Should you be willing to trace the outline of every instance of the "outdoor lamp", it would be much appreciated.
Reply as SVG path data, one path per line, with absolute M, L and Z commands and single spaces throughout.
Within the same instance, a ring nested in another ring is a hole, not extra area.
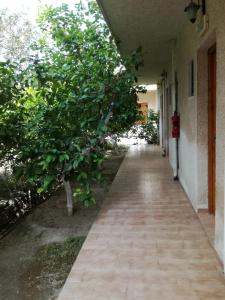
M 202 0 L 202 4 L 200 5 L 198 0 L 198 4 L 197 4 L 191 0 L 191 1 L 188 6 L 186 6 L 184 11 L 187 13 L 187 16 L 191 23 L 195 23 L 197 16 L 198 11 L 201 6 L 202 8 L 202 14 L 205 15 L 205 0 Z

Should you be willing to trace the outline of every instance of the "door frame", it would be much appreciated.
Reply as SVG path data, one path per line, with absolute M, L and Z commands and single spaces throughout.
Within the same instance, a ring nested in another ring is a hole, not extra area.
M 215 214 L 215 198 L 216 168 L 216 44 L 208 49 L 208 210 L 210 214 Z

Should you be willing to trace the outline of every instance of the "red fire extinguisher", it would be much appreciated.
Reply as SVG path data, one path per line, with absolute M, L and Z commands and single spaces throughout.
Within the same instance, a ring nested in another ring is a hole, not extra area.
M 180 136 L 180 117 L 177 112 L 178 111 L 174 111 L 174 113 L 171 119 L 172 121 L 172 137 L 175 138 L 179 138 Z

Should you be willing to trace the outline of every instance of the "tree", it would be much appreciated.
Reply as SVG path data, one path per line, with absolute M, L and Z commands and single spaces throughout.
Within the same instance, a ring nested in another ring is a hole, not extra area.
M 13 13 L 6 9 L 1 9 L 0 12 L 0 55 L 1 59 L 5 60 L 13 60 L 18 61 L 25 57 L 28 57 L 31 53 L 31 45 L 37 36 L 37 32 L 34 27 L 29 20 L 27 16 L 24 12 Z
M 144 138 L 148 143 L 149 144 L 155 144 L 155 145 L 159 144 L 159 113 L 154 111 L 155 110 L 150 109 L 147 120 L 146 124 L 141 125 L 141 131 L 139 135 L 140 138 Z
M 13 120 L 15 132 L 6 139 L 4 148 L 10 150 L 14 171 L 19 177 L 23 177 L 30 182 L 39 183 L 39 192 L 44 192 L 55 187 L 58 182 L 63 182 L 66 191 L 68 212 L 72 214 L 73 208 L 73 194 L 70 182 L 71 177 L 76 177 L 77 185 L 74 196 L 87 206 L 95 201 L 91 189 L 91 182 L 95 180 L 102 181 L 101 163 L 104 159 L 104 142 L 106 137 L 112 133 L 126 131 L 138 118 L 137 94 L 140 90 L 135 84 L 135 73 L 142 61 L 141 48 L 128 57 L 123 57 L 118 53 L 115 41 L 110 34 L 109 30 L 103 19 L 95 2 L 91 0 L 86 8 L 81 2 L 72 12 L 66 4 L 56 8 L 46 7 L 42 12 L 39 19 L 39 24 L 43 34 L 36 46 L 36 53 L 26 71 L 15 72 L 20 83 L 16 85 L 20 92 L 9 101 L 15 109 L 6 111 L 9 115 L 7 123 L 2 117 L 2 128 L 7 128 L 7 124 Z M 19 118 L 15 117 L 15 111 L 19 111 Z

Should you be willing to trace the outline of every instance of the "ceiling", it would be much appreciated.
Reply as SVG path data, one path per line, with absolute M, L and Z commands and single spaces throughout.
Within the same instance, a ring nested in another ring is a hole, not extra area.
M 98 3 L 103 12 L 105 18 L 113 34 L 120 42 L 119 48 L 121 53 L 128 54 L 135 50 L 137 47 L 142 46 L 144 55 L 144 66 L 139 72 L 138 78 L 140 83 L 147 84 L 157 83 L 158 80 L 162 71 L 168 64 L 171 58 L 171 42 L 175 39 L 182 27 L 185 20 L 184 8 L 189 1 L 187 0 L 97 0 Z

